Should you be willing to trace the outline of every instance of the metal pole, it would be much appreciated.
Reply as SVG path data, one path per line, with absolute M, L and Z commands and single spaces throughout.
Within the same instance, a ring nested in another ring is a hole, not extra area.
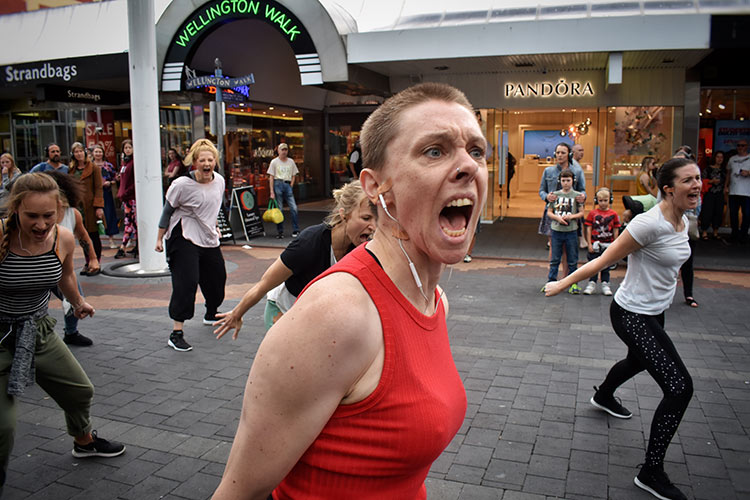
M 224 166 L 224 132 L 225 134 L 224 125 L 224 116 L 222 103 L 223 101 L 222 88 L 217 86 L 215 96 L 216 104 L 216 127 L 217 147 L 219 154 L 219 172 L 226 180 L 226 176 Z M 215 58 L 215 76 L 219 78 L 223 77 L 221 62 L 219 58 Z
M 129 75 L 134 154 L 136 207 L 138 231 L 138 247 L 141 271 L 160 271 L 166 268 L 166 259 L 164 253 L 156 253 L 155 248 L 159 220 L 162 209 L 162 184 L 158 98 L 155 28 L 154 0 L 128 0 Z

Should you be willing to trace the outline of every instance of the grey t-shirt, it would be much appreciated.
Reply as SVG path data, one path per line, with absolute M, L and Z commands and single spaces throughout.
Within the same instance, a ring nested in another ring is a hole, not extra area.
M 553 192 L 558 198 L 553 202 L 548 202 L 548 209 L 552 208 L 554 213 L 559 216 L 567 214 L 575 214 L 579 212 L 579 205 L 575 199 L 580 193 L 572 189 L 567 193 L 561 190 Z M 567 226 L 551 219 L 551 229 L 560 232 L 564 232 L 577 231 L 578 225 L 578 218 L 570 221 Z
M 661 209 L 661 203 L 651 209 L 634 217 L 625 230 L 643 247 L 629 255 L 626 276 L 613 298 L 622 308 L 635 313 L 649 315 L 658 315 L 668 308 L 673 301 L 679 270 L 682 264 L 689 258 L 691 250 L 688 241 L 688 221 L 686 216 L 682 216 L 683 228 L 679 233 L 670 222 L 665 219 Z

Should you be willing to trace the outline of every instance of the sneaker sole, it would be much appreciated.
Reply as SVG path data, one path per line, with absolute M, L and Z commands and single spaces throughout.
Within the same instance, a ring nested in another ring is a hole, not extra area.
M 175 345 L 171 340 L 168 340 L 168 346 L 173 348 L 173 349 L 177 351 L 184 352 L 190 351 L 192 350 L 192 346 L 191 346 L 187 348 L 180 348 Z
M 650 487 L 640 481 L 637 476 L 634 479 L 634 484 L 638 487 L 651 494 L 655 497 L 661 500 L 673 500 L 661 495 L 654 490 Z
M 74 449 L 72 451 L 72 455 L 77 458 L 102 457 L 106 458 L 110 458 L 122 455 L 126 451 L 124 446 L 123 449 L 117 452 L 110 453 L 94 452 L 79 452 Z
M 609 409 L 604 406 L 597 403 L 592 396 L 590 400 L 590 403 L 595 407 L 604 411 L 613 416 L 617 418 L 624 419 L 628 419 L 632 417 L 632 413 L 626 416 L 627 415 L 618 414 Z
M 204 317 L 203 322 L 204 325 L 213 326 L 214 322 L 218 320 L 206 320 Z

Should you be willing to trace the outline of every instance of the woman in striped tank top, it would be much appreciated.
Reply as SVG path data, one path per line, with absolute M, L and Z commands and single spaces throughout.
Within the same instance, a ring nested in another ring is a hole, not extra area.
M 74 238 L 71 232 L 55 224 L 62 206 L 57 184 L 50 176 L 32 172 L 17 179 L 7 200 L 7 219 L 0 224 L 0 390 L 8 396 L 0 396 L 0 495 L 5 480 L 16 422 L 16 398 L 36 381 L 58 404 L 65 412 L 67 431 L 74 439 L 73 456 L 80 458 L 94 456 L 112 457 L 122 454 L 125 446 L 99 438 L 91 429 L 90 407 L 93 396 L 93 387 L 86 374 L 63 342 L 53 331 L 55 321 L 47 312 L 51 288 L 58 286 L 73 306 L 76 316 L 81 319 L 94 314 L 94 308 L 83 300 L 78 290 L 73 265 Z

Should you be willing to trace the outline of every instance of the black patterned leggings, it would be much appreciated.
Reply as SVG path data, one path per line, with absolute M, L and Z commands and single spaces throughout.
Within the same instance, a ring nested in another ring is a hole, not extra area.
M 693 386 L 691 377 L 664 328 L 664 312 L 656 316 L 650 316 L 631 312 L 624 309 L 613 300 L 610 311 L 612 325 L 617 335 L 629 347 L 626 358 L 618 362 L 611 368 L 599 390 L 605 395 L 612 395 L 618 387 L 641 371 L 647 370 L 663 391 L 664 397 L 656 409 L 651 426 L 645 462 L 646 467 L 659 466 L 663 463 L 667 448 L 676 431 L 693 394 Z

